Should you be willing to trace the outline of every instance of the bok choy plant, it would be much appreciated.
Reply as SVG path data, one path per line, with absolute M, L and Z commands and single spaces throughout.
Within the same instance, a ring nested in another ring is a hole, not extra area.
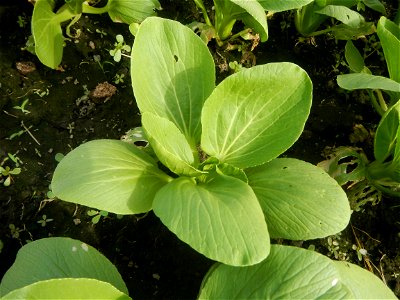
M 213 0 L 214 6 L 213 8 L 214 16 L 210 17 L 202 0 L 194 0 L 195 3 L 202 12 L 205 20 L 205 24 L 196 22 L 192 24 L 192 27 L 200 29 L 201 37 L 207 42 L 212 38 L 216 39 L 218 45 L 222 46 L 227 41 L 239 37 L 244 37 L 255 38 L 248 33 L 252 30 L 259 35 L 261 41 L 264 42 L 268 39 L 268 28 L 267 19 L 265 11 L 271 11 L 276 12 L 299 8 L 311 2 L 313 0 L 302 0 L 298 1 L 284 0 L 277 1 L 273 0 Z M 233 27 L 239 19 L 245 24 L 246 28 L 238 33 L 232 34 Z
M 83 13 L 92 14 L 97 14 L 108 13 L 109 17 L 115 22 L 122 22 L 127 24 L 140 23 L 147 17 L 155 14 L 155 9 L 160 9 L 161 7 L 158 0 L 144 0 L 140 1 L 118 0 L 108 0 L 105 6 L 101 7 L 95 7 L 90 4 L 94 1 L 76 0 L 65 0 L 65 3 L 55 11 L 56 5 L 56 0 L 37 0 L 34 7 L 31 26 L 35 45 L 35 52 L 41 62 L 48 67 L 55 69 L 61 63 L 63 51 L 64 36 L 63 36 L 61 24 L 70 20 L 70 24 L 66 28 L 66 34 L 71 36 L 70 29 L 71 25 L 77 22 Z
M 389 78 L 386 77 L 373 75 L 371 71 L 365 65 L 364 59 L 352 42 L 348 40 L 345 50 L 345 56 L 350 69 L 354 73 L 337 76 L 337 81 L 338 85 L 343 88 L 348 90 L 365 89 L 367 90 L 375 110 L 382 116 L 391 105 L 396 103 L 400 98 L 400 26 L 389 20 L 385 17 L 381 17 L 377 26 L 377 32 L 383 51 L 389 75 Z M 386 92 L 391 100 L 387 104 L 381 91 Z
M 295 25 L 298 32 L 304 36 L 314 36 L 329 33 L 333 34 L 338 39 L 349 40 L 362 35 L 372 34 L 375 30 L 373 22 L 366 22 L 363 16 L 357 11 L 350 9 L 356 5 L 358 10 L 365 9 L 366 6 L 385 15 L 385 6 L 378 0 L 314 0 L 314 1 L 297 10 L 295 17 Z M 320 26 L 329 18 L 333 18 L 342 24 L 336 24 L 325 29 L 319 30 Z
M 392 292 L 378 278 L 368 271 L 350 263 L 333 261 L 328 258 L 309 250 L 280 245 L 271 245 L 271 253 L 267 259 L 259 264 L 252 266 L 238 268 L 217 263 L 212 267 L 204 278 L 198 299 L 231 299 L 238 298 L 249 299 L 253 298 L 266 299 L 282 297 L 287 298 L 318 298 L 322 296 L 338 299 L 342 297 L 356 299 L 375 298 L 396 299 Z M 126 300 L 131 299 L 128 295 L 128 291 L 122 278 L 115 266 L 94 248 L 82 242 L 68 238 L 52 237 L 31 242 L 22 247 L 18 252 L 16 260 L 4 276 L 0 284 L 0 299 L 97 299 Z
M 342 261 L 334 261 L 316 252 L 290 246 L 278 245 L 272 245 L 270 254 L 267 259 L 256 265 L 239 268 L 216 263 L 209 271 L 204 278 L 198 299 L 325 299 L 397 299 L 392 291 L 377 277 L 372 273 L 353 264 Z
M 81 145 L 69 153 L 57 166 L 52 181 L 52 192 L 60 199 L 119 214 L 136 214 L 153 210 L 163 223 L 183 241 L 210 259 L 234 266 L 246 266 L 262 262 L 270 252 L 270 238 L 281 238 L 298 240 L 323 237 L 339 232 L 347 226 L 350 216 L 350 209 L 346 195 L 337 182 L 320 168 L 300 160 L 289 158 L 277 158 L 299 138 L 309 114 L 312 97 L 312 82 L 304 70 L 292 63 L 272 63 L 243 70 L 230 76 L 215 87 L 215 65 L 207 46 L 193 31 L 177 22 L 150 16 L 140 26 L 132 48 L 131 75 L 134 94 L 142 116 L 142 126 L 152 152 L 118 140 L 94 140 Z
M 381 120 L 376 131 L 374 139 L 374 159 L 371 163 L 365 154 L 348 147 L 342 147 L 329 159 L 319 164 L 323 168 L 337 180 L 339 184 L 343 185 L 351 183 L 352 190 L 349 196 L 351 202 L 358 203 L 361 198 L 368 198 L 372 201 L 377 196 L 372 196 L 375 190 L 379 192 L 395 197 L 400 197 L 400 101 L 386 111 Z M 343 163 L 343 159 L 348 160 Z M 372 186 L 374 190 L 371 190 Z
M 105 257 L 94 248 L 80 241 L 61 237 L 52 237 L 34 241 L 23 246 L 18 252 L 15 262 L 6 273 L 0 283 L 0 299 L 105 299 L 126 300 L 130 299 L 127 288 L 121 276 L 114 265 Z

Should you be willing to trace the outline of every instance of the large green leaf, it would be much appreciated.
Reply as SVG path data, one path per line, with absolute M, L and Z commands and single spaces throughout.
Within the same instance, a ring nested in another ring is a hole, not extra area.
M 320 168 L 300 160 L 287 158 L 280 158 L 258 167 L 246 170 L 249 182 L 261 204 L 271 237 L 301 240 L 325 237 L 341 231 L 347 226 L 350 218 L 350 206 L 345 193 L 335 180 Z
M 400 92 L 400 83 L 390 79 L 382 76 L 378 76 L 365 73 L 352 73 L 354 74 L 337 75 L 337 81 L 338 85 L 343 88 L 348 90 L 363 89 L 379 89 L 396 92 Z
M 349 26 L 354 27 L 358 27 L 365 21 L 362 15 L 355 11 L 347 7 L 339 5 L 328 5 L 314 12 L 332 17 Z
M 4 276 L 0 285 L 0 297 L 12 291 L 39 281 L 60 278 L 90 278 L 110 283 L 121 291 L 127 294 L 128 291 L 122 278 L 115 267 L 110 261 L 94 248 L 80 241 L 62 237 L 56 237 L 52 238 L 46 238 L 34 241 L 23 246 L 18 252 L 16 259 L 14 263 Z
M 228 3 L 231 2 L 240 7 L 248 14 L 246 15 L 242 15 L 237 19 L 241 19 L 248 27 L 255 29 L 255 31 L 259 33 L 261 42 L 267 41 L 268 37 L 268 27 L 266 14 L 263 7 L 261 5 L 258 0 L 249 0 L 245 1 L 241 0 L 229 0 Z M 227 17 L 226 13 L 223 17 Z
M 65 5 L 64 9 L 56 14 L 53 10 L 55 6 L 55 0 L 38 0 L 35 4 L 32 17 L 32 32 L 35 43 L 35 52 L 41 62 L 48 67 L 55 69 L 60 64 L 62 59 L 64 38 L 62 34 L 61 23 L 73 17 L 75 15 Z
M 138 23 L 142 22 L 146 18 L 155 15 L 155 9 L 161 9 L 161 6 L 158 0 L 108 0 L 107 7 L 110 18 L 115 22 L 122 22 L 128 24 L 134 23 Z
M 136 100 L 141 112 L 150 112 L 173 122 L 186 137 L 194 150 L 200 139 L 201 129 L 200 121 L 201 109 L 205 100 L 211 93 L 215 85 L 215 68 L 213 59 L 206 45 L 191 29 L 175 21 L 153 17 L 149 17 L 141 25 L 136 36 L 135 42 L 132 48 L 131 73 L 132 77 L 132 84 Z
M 151 210 L 154 196 L 159 189 L 169 181 L 170 177 L 158 169 L 156 163 L 149 155 L 132 145 L 116 140 L 95 140 L 81 145 L 66 155 L 56 168 L 51 184 L 53 193 L 60 199 L 119 214 L 132 214 L 145 212 Z
M 385 113 L 380 122 L 376 131 L 374 142 L 374 155 L 376 160 L 383 162 L 394 152 L 396 143 L 398 137 L 398 133 L 400 122 L 400 101 L 399 101 L 394 105 Z
M 201 146 L 206 153 L 217 158 L 222 162 L 241 168 L 249 167 L 261 164 L 274 158 L 289 148 L 297 139 L 302 131 L 310 110 L 312 94 L 312 84 L 306 72 L 295 64 L 289 63 L 271 63 L 244 70 L 229 77 L 219 84 L 205 103 L 202 113 L 202 124 L 203 128 Z
M 365 66 L 364 60 L 362 56 L 351 40 L 346 41 L 345 50 L 345 57 L 350 69 L 354 72 L 360 73 L 364 70 Z
M 378 22 L 377 31 L 380 41 L 385 57 L 389 73 L 391 79 L 399 83 L 400 83 L 400 27 L 393 22 L 382 16 Z
M 211 259 L 222 262 L 226 264 L 239 266 L 256 264 L 266 258 L 269 252 L 269 236 L 268 231 L 261 208 L 254 193 L 248 185 L 239 179 L 223 175 L 218 175 L 205 183 L 196 183 L 192 178 L 178 178 L 171 182 L 159 191 L 154 200 L 153 209 L 155 213 L 167 227 L 181 239 L 197 251 Z
M 195 161 L 194 155 L 185 137 L 173 123 L 165 118 L 159 117 L 146 111 L 142 116 L 142 124 L 145 130 L 148 139 L 159 160 L 173 172 L 179 175 L 193 176 L 200 175 L 202 172 L 196 169 L 195 166 L 199 161 Z
M 282 0 L 278 1 L 274 0 L 258 0 L 258 2 L 262 5 L 265 10 L 269 11 L 278 12 L 300 8 L 314 1 L 312 0 Z
M 371 272 L 356 265 L 343 261 L 332 261 L 332 263 L 335 267 L 339 274 L 342 282 L 352 293 L 352 298 L 357 299 L 397 299 L 391 290 L 375 275 Z
M 272 245 L 270 255 L 262 263 L 252 266 L 239 268 L 220 264 L 215 265 L 204 278 L 200 292 L 199 299 L 368 299 L 396 299 L 393 293 L 378 278 L 367 271 L 348 263 L 335 262 L 324 256 L 315 252 L 295 247 L 279 245 Z
M 65 278 L 61 279 L 55 279 L 40 281 L 13 291 L 1 298 L 3 300 L 10 300 L 43 299 L 63 299 L 67 300 L 76 299 L 89 299 L 96 300 L 101 299 L 106 300 L 130 300 L 131 298 L 108 283 L 93 279 L 83 278 Z

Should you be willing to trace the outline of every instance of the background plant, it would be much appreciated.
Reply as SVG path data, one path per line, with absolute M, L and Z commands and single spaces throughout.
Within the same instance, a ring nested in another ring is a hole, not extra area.
M 246 39 L 257 39 L 254 35 L 249 34 L 251 30 L 258 34 L 261 41 L 264 42 L 268 39 L 268 25 L 265 10 L 275 12 L 299 8 L 311 2 L 313 0 L 303 0 L 299 1 L 283 0 L 279 1 L 269 0 L 250 0 L 246 1 L 236 0 L 214 0 L 214 15 L 210 17 L 202 0 L 194 0 L 197 6 L 202 12 L 205 20 L 205 24 L 197 23 L 190 24 L 194 27 L 200 30 L 202 38 L 207 42 L 214 37 L 221 47 L 226 41 L 231 40 L 240 36 Z M 235 24 L 239 20 L 243 21 L 246 27 L 242 32 L 232 34 L 232 30 Z
M 366 66 L 362 56 L 351 41 L 346 42 L 345 54 L 350 70 L 354 73 L 337 76 L 337 81 L 338 85 L 343 88 L 349 90 L 366 89 L 370 97 L 372 103 L 376 111 L 382 116 L 389 107 L 397 102 L 400 98 L 400 26 L 389 20 L 385 17 L 381 17 L 377 26 L 377 32 L 383 51 L 385 60 L 389 74 L 389 78 L 381 76 L 373 75 L 370 69 Z M 390 101 L 386 101 L 382 92 L 383 90 L 389 97 Z
M 15 262 L 6 273 L 0 283 L 0 295 L 1 299 L 97 299 L 130 299 L 126 286 L 114 265 L 105 257 L 94 248 L 77 240 L 59 237 L 52 237 L 38 240 L 28 243 L 19 250 Z
M 366 22 L 363 16 L 359 13 L 351 8 L 357 6 L 357 10 L 364 10 L 366 6 L 385 15 L 385 6 L 378 0 L 315 0 L 310 3 L 297 10 L 295 17 L 295 25 L 298 32 L 305 36 L 314 36 L 322 34 L 330 33 L 334 35 L 336 39 L 342 39 L 347 40 L 372 33 L 375 31 L 373 22 Z M 330 18 L 332 18 L 341 23 L 334 25 L 322 30 L 318 30 L 323 23 Z
M 60 64 L 62 59 L 64 39 L 61 24 L 70 20 L 70 24 L 66 28 L 67 35 L 72 36 L 70 32 L 70 27 L 77 22 L 83 13 L 90 14 L 97 14 L 108 13 L 109 17 L 115 22 L 122 22 L 128 24 L 141 22 L 147 17 L 155 14 L 155 9 L 160 9 L 161 7 L 158 0 L 128 1 L 124 0 L 108 0 L 105 6 L 101 7 L 96 7 L 91 5 L 91 1 L 77 0 L 67 0 L 55 13 L 56 4 L 56 0 L 37 0 L 34 7 L 32 18 L 32 32 L 35 44 L 35 52 L 41 62 L 48 67 L 55 69 Z

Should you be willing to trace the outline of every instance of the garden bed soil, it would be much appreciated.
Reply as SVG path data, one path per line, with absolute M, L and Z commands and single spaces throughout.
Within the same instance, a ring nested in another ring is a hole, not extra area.
M 29 22 L 33 7 L 27 1 L 9 1 L 0 5 L 0 162 L 7 158 L 9 153 L 19 158 L 22 172 L 12 177 L 11 186 L 0 185 L 0 279 L 12 263 L 20 247 L 29 241 L 51 236 L 66 236 L 84 241 L 98 249 L 116 265 L 134 299 L 195 299 L 203 277 L 213 263 L 176 238 L 152 212 L 143 215 L 118 217 L 113 214 L 103 217 L 96 225 L 88 214 L 89 208 L 49 198 L 50 182 L 56 165 L 55 154 L 65 154 L 85 141 L 104 138 L 119 139 L 130 129 L 140 125 L 140 118 L 130 83 L 129 59 L 124 58 L 117 64 L 107 51 L 113 48 L 116 34 L 122 34 L 129 45 L 134 41 L 125 24 L 111 23 L 107 16 L 82 17 L 74 28 L 83 30 L 80 37 L 66 41 L 61 69 L 52 70 L 42 65 L 36 57 L 23 49 L 30 34 Z M 371 156 L 371 135 L 360 142 L 352 143 L 349 138 L 356 124 L 361 124 L 372 133 L 380 118 L 362 97 L 362 93 L 345 93 L 337 87 L 335 77 L 348 69 L 342 64 L 344 44 L 324 36 L 300 43 L 289 13 L 273 15 L 269 21 L 270 38 L 268 42 L 258 45 L 252 53 L 227 52 L 210 43 L 210 48 L 217 62 L 218 81 L 229 75 L 228 62 L 235 60 L 246 66 L 278 61 L 288 61 L 296 63 L 306 70 L 313 81 L 314 89 L 312 110 L 301 138 L 283 155 L 300 159 L 316 164 L 325 159 L 326 147 L 351 146 L 361 147 Z M 314 245 L 316 250 L 331 257 L 346 258 L 381 276 L 393 291 L 400 297 L 400 208 L 398 199 L 384 198 L 376 205 L 368 203 L 352 215 L 351 223 L 345 231 L 328 239 L 301 242 L 273 241 L 305 247 Z M 159 14 L 186 24 L 202 18 L 191 1 L 161 1 L 164 10 Z M 112 96 L 92 97 L 97 85 L 107 82 L 117 88 Z M 368 250 L 368 255 L 359 260 L 353 244 Z M 124 75 L 123 82 L 115 83 L 115 74 Z M 22 17 L 27 23 L 21 28 L 17 22 Z M 14 163 L 9 159 L 3 165 L 13 167 Z M 24 110 L 17 108 L 27 99 Z M 385 69 L 377 57 L 376 62 Z

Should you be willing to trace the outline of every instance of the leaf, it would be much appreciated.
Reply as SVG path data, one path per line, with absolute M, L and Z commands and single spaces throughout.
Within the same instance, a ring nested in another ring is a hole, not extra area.
M 62 34 L 61 23 L 73 17 L 75 15 L 65 7 L 62 13 L 56 14 L 53 11 L 55 4 L 55 0 L 38 0 L 35 4 L 32 17 L 32 32 L 35 43 L 35 52 L 41 62 L 48 67 L 55 69 L 60 64 L 62 59 L 64 38 Z
M 217 263 L 207 274 L 203 280 L 200 292 L 199 299 L 364 299 L 368 298 L 379 299 L 396 299 L 393 293 L 375 276 L 369 272 L 349 263 L 335 262 L 324 256 L 312 251 L 290 246 L 272 245 L 270 255 L 262 263 L 252 266 L 238 268 Z M 346 268 L 347 264 L 351 268 Z
M 377 31 L 384 54 L 388 69 L 389 73 L 391 79 L 399 83 L 400 83 L 400 63 L 399 65 L 400 57 L 400 27 L 393 22 L 382 16 L 378 22 Z M 400 92 L 400 88 L 396 91 Z
M 378 0 L 362 0 L 363 3 L 368 7 L 376 11 L 382 13 L 380 14 L 386 15 L 386 10 L 384 5 Z
M 350 218 L 350 207 L 345 193 L 335 180 L 320 168 L 300 160 L 287 158 L 279 158 L 261 166 L 246 170 L 250 185 L 257 197 L 263 210 L 271 237 L 298 240 L 320 238 L 340 232 L 347 226 Z
M 203 128 L 201 144 L 203 150 L 211 156 L 215 156 L 222 163 L 227 163 L 239 168 L 245 168 L 261 164 L 274 158 L 289 148 L 297 139 L 302 131 L 310 110 L 312 93 L 312 84 L 306 72 L 295 64 L 289 63 L 272 63 L 247 69 L 230 76 L 218 85 L 205 104 L 202 113 L 202 124 Z
M 377 276 L 370 272 L 354 264 L 349 263 L 344 261 L 331 261 L 339 273 L 342 281 L 345 286 L 350 290 L 352 294 L 352 298 L 357 299 L 397 299 L 393 293 Z
M 319 27 L 328 17 L 325 15 L 314 13 L 320 8 L 314 1 L 306 5 L 296 11 L 295 16 L 295 26 L 298 32 L 302 34 L 303 36 L 307 36 L 312 35 L 314 31 L 318 29 Z
M 138 30 L 132 50 L 131 68 L 132 84 L 136 100 L 141 112 L 150 112 L 174 123 L 185 136 L 194 151 L 200 139 L 201 130 L 200 121 L 201 109 L 205 100 L 211 93 L 215 85 L 215 67 L 213 59 L 207 47 L 201 39 L 189 28 L 175 21 L 153 17 L 150 17 L 143 22 Z
M 269 238 L 268 231 L 261 208 L 251 188 L 239 179 L 223 175 L 218 175 L 205 183 L 197 183 L 192 179 L 183 177 L 173 180 L 158 192 L 154 201 L 153 210 L 163 223 L 183 241 L 199 252 L 211 259 L 231 265 L 240 266 L 256 264 L 266 258 L 269 252 Z
M 108 0 L 107 6 L 108 8 L 108 13 L 113 22 L 122 22 L 127 24 L 136 23 L 140 23 L 148 17 L 155 15 L 155 9 L 161 9 L 161 6 L 158 0 Z
M 245 15 L 237 18 L 243 20 L 246 25 L 251 28 L 255 29 L 256 32 L 260 34 L 260 40 L 263 42 L 267 41 L 268 37 L 268 27 L 266 14 L 263 7 L 261 5 L 257 0 L 249 0 L 245 1 L 241 0 L 230 0 L 227 2 L 231 2 L 242 8 L 248 15 Z
M 197 176 L 204 173 L 196 169 L 195 164 L 199 164 L 195 160 L 191 149 L 185 137 L 173 123 L 165 118 L 160 117 L 148 112 L 142 113 L 142 123 L 151 146 L 159 159 L 159 160 L 173 172 L 178 175 L 191 176 Z
M 398 133 L 400 122 L 400 101 L 399 101 L 386 111 L 379 124 L 376 131 L 374 141 L 374 156 L 377 161 L 383 162 L 394 152 L 396 143 L 398 139 Z
M 153 198 L 157 191 L 169 181 L 170 177 L 158 169 L 155 160 L 139 149 L 122 141 L 110 140 L 94 140 L 81 145 L 66 155 L 56 168 L 51 184 L 53 193 L 60 199 L 98 209 L 119 214 L 132 214 L 146 212 L 151 210 Z
M 91 299 L 95 300 L 99 299 L 120 300 L 127 300 L 131 299 L 129 296 L 123 293 L 108 283 L 93 279 L 83 278 L 65 278 L 61 279 L 55 279 L 37 282 L 13 291 L 3 297 L 4 300 L 11 299 L 9 300 L 24 299 Z
M 298 9 L 314 1 L 312 0 L 282 0 L 278 1 L 274 0 L 258 0 L 258 2 L 262 5 L 265 10 L 269 11 L 278 12 L 296 9 Z
M 356 73 L 352 74 L 338 75 L 337 78 L 337 82 L 340 87 L 348 90 L 365 89 L 381 89 L 387 91 L 400 92 L 400 83 L 390 79 L 382 76 L 378 76 L 364 73 Z
M 62 237 L 52 237 L 34 241 L 23 246 L 18 252 L 15 262 L 3 277 L 0 287 L 0 297 L 12 291 L 39 281 L 60 278 L 91 278 L 110 283 L 124 293 L 128 293 L 126 286 L 116 268 L 110 261 L 94 248 L 80 241 Z
M 328 5 L 314 12 L 316 13 L 326 15 L 334 18 L 347 25 L 351 27 L 358 27 L 365 21 L 362 15 L 361 15 L 355 11 L 345 6 L 337 5 Z
M 349 65 L 350 69 L 354 72 L 355 72 L 359 73 L 363 71 L 365 66 L 364 60 L 357 48 L 356 48 L 351 40 L 346 41 L 345 50 L 345 56 L 346 60 Z

